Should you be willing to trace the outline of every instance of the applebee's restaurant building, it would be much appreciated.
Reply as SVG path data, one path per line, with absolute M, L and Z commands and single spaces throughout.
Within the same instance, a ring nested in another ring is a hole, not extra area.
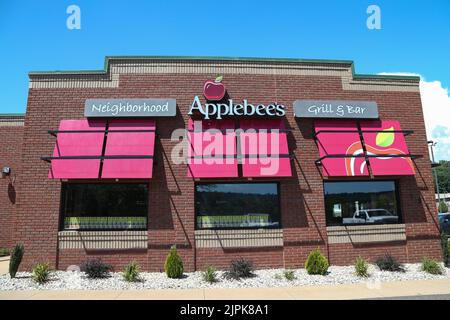
M 188 271 L 199 270 L 210 264 L 223 269 L 234 259 L 241 257 L 252 260 L 259 268 L 283 267 L 288 268 L 301 267 L 310 251 L 319 247 L 333 265 L 351 264 L 358 255 L 372 260 L 387 252 L 404 262 L 416 262 L 425 257 L 441 259 L 438 226 L 435 215 L 434 192 L 419 90 L 419 79 L 415 77 L 356 75 L 352 61 L 278 59 L 155 57 L 109 57 L 103 71 L 30 72 L 29 94 L 19 160 L 1 165 L 11 167 L 17 200 L 11 210 L 11 243 L 23 242 L 25 246 L 24 269 L 40 261 L 51 261 L 59 270 L 92 258 L 100 258 L 118 268 L 134 259 L 144 270 L 161 271 L 170 245 L 176 245 Z

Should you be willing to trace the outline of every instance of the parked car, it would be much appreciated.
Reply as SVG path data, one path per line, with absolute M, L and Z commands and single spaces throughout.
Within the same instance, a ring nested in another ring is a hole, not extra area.
M 398 216 L 392 213 L 385 209 L 365 209 L 356 211 L 355 212 L 352 218 L 343 218 L 343 224 L 373 224 L 377 223 L 382 224 L 394 223 L 398 222 Z
M 446 234 L 450 236 L 450 213 L 439 213 L 438 215 L 438 219 L 441 227 L 444 231 Z

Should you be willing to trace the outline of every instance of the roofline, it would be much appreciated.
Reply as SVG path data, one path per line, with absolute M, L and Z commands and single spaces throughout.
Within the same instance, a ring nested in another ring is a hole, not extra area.
M 347 65 L 351 67 L 353 78 L 366 79 L 406 80 L 411 80 L 420 81 L 420 77 L 416 76 L 388 75 L 358 74 L 355 73 L 354 62 L 351 60 L 339 60 L 317 59 L 278 58 L 250 57 L 232 57 L 210 56 L 106 56 L 103 69 L 93 70 L 75 70 L 35 71 L 31 71 L 28 73 L 29 77 L 33 76 L 46 75 L 106 75 L 108 74 L 111 61 L 116 60 L 170 60 L 215 61 L 219 60 L 224 61 L 259 62 L 292 63 L 330 64 L 338 64 Z
M 25 117 L 26 114 L 24 113 L 0 113 L 0 117 Z

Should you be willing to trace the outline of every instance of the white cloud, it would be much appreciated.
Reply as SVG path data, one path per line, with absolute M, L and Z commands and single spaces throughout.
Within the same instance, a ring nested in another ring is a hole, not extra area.
M 384 72 L 379 75 L 397 75 L 418 76 L 421 78 L 420 83 L 420 90 L 427 134 L 427 139 L 436 141 L 437 143 L 434 149 L 435 157 L 436 160 L 450 160 L 450 98 L 448 88 L 443 88 L 441 81 L 427 81 L 424 77 L 419 74 L 404 72 L 398 72 L 392 73 Z

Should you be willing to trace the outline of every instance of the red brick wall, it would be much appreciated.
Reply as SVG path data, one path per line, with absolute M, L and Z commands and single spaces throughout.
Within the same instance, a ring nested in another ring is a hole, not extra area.
M 139 260 L 146 269 L 161 271 L 169 246 L 176 243 L 184 259 L 185 269 L 189 271 L 209 265 L 224 267 L 235 257 L 250 257 L 258 267 L 302 267 L 309 252 L 319 246 L 334 264 L 348 264 L 358 255 L 371 258 L 388 250 L 404 261 L 417 261 L 425 255 L 439 260 L 436 217 L 431 173 L 419 93 L 408 92 L 366 91 L 359 90 L 344 91 L 339 77 L 224 74 L 224 81 L 231 96 L 236 101 L 246 98 L 254 102 L 276 102 L 287 106 L 286 121 L 291 132 L 289 136 L 290 147 L 295 156 L 293 163 L 293 177 L 280 181 L 282 222 L 285 248 L 238 249 L 230 251 L 194 248 L 194 181 L 186 176 L 186 165 L 174 165 L 169 161 L 172 145 L 170 137 L 174 128 L 184 128 L 188 119 L 187 112 L 194 96 L 201 95 L 202 85 L 206 78 L 215 75 L 191 74 L 159 74 L 155 75 L 120 75 L 120 88 L 100 89 L 30 89 L 28 101 L 24 142 L 23 168 L 21 174 L 19 205 L 16 221 L 18 227 L 15 237 L 25 243 L 26 251 L 22 267 L 27 268 L 39 261 L 50 261 L 62 268 L 96 254 L 67 250 L 57 251 L 57 239 L 61 182 L 47 179 L 48 164 L 39 160 L 40 156 L 51 155 L 55 140 L 45 132 L 49 129 L 56 129 L 61 119 L 83 119 L 84 101 L 89 98 L 150 97 L 167 97 L 176 98 L 179 109 L 175 118 L 157 118 L 157 139 L 155 152 L 154 177 L 150 180 L 149 230 L 149 249 L 143 252 L 122 252 L 103 254 L 99 256 L 119 267 L 131 259 Z M 414 177 L 400 177 L 401 205 L 403 218 L 407 225 L 407 242 L 358 247 L 333 245 L 327 246 L 327 240 L 323 198 L 323 182 L 320 172 L 314 163 L 318 156 L 318 150 L 312 138 L 312 120 L 296 120 L 293 115 L 292 104 L 295 99 L 341 99 L 374 100 L 379 104 L 380 119 L 399 119 L 402 127 L 416 132 L 406 138 L 411 153 L 425 155 L 420 159 L 415 160 L 417 173 Z
M 10 248 L 13 244 L 12 237 L 13 221 L 12 221 L 16 205 L 17 191 L 17 186 L 20 182 L 16 175 L 20 172 L 20 162 L 23 130 L 23 126 L 0 126 L 0 136 L 2 140 L 0 150 L 0 170 L 6 166 L 10 167 L 12 171 L 10 178 L 0 179 L 0 248 Z

